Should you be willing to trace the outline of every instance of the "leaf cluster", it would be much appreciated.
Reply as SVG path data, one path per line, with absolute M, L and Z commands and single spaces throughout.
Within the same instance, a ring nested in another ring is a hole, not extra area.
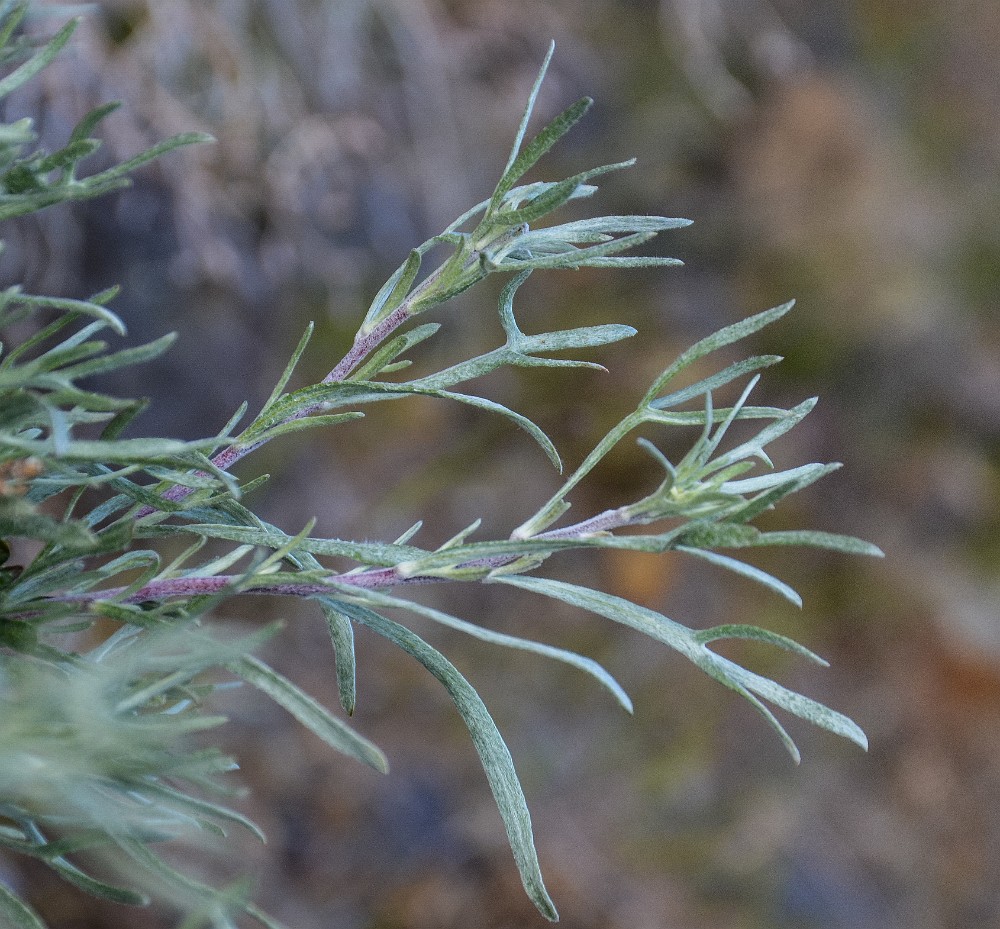
M 307 329 L 267 402 L 246 424 L 245 404 L 216 435 L 197 442 L 123 437 L 145 404 L 96 392 L 85 383 L 91 376 L 154 359 L 173 339 L 113 350 L 106 339 L 125 332 L 109 305 L 113 289 L 81 301 L 31 296 L 14 287 L 0 295 L 0 330 L 30 326 L 30 336 L 0 351 L 0 538 L 0 846 L 41 860 L 82 890 L 133 905 L 163 897 L 186 911 L 185 926 L 229 927 L 240 914 L 277 925 L 250 902 L 245 885 L 212 889 L 169 866 L 156 850 L 159 842 L 218 835 L 233 825 L 260 832 L 225 802 L 231 760 L 191 741 L 223 721 L 210 710 L 217 688 L 238 682 L 257 688 L 335 749 L 379 771 L 388 770 L 385 754 L 347 721 L 357 705 L 354 629 L 360 625 L 384 637 L 415 659 L 445 688 L 470 734 L 500 812 L 525 890 L 545 917 L 557 918 L 539 868 L 528 807 L 510 754 L 483 700 L 454 664 L 398 617 L 408 615 L 469 634 L 479 640 L 561 661 L 593 677 L 629 713 L 632 702 L 611 674 L 593 660 L 552 644 L 509 635 L 408 599 L 408 586 L 436 582 L 502 583 L 588 611 L 632 628 L 669 647 L 751 702 L 777 731 L 796 760 L 799 752 L 768 704 L 865 746 L 862 730 L 838 712 L 722 657 L 709 647 L 720 639 L 754 639 L 822 663 L 811 651 L 785 637 L 735 622 L 697 631 L 625 599 L 536 574 L 548 559 L 568 549 L 618 548 L 701 557 L 799 601 L 789 585 L 722 551 L 766 545 L 811 545 L 857 554 L 879 554 L 868 544 L 823 532 L 763 532 L 751 524 L 757 516 L 836 467 L 819 463 L 774 470 L 767 450 L 810 411 L 813 400 L 788 409 L 749 405 L 749 393 L 775 356 L 751 357 L 681 387 L 673 384 L 691 365 L 779 320 L 790 304 L 759 314 L 703 339 L 663 370 L 640 400 L 564 481 L 558 492 L 506 539 L 473 541 L 478 521 L 435 549 L 416 544 L 422 523 L 390 542 L 319 537 L 312 522 L 292 533 L 259 519 L 245 501 L 266 476 L 242 483 L 229 470 L 265 443 L 307 428 L 341 426 L 363 416 L 367 404 L 418 396 L 460 403 L 502 416 L 530 435 L 560 472 L 563 464 L 549 436 L 527 417 L 469 389 L 467 384 L 500 367 L 599 367 L 582 354 L 636 334 L 629 325 L 613 324 L 527 334 L 514 315 L 515 298 L 533 271 L 555 268 L 671 266 L 675 259 L 621 254 L 687 222 L 663 217 L 609 216 L 539 226 L 560 206 L 595 193 L 594 179 L 631 162 L 603 166 L 556 181 L 525 181 L 525 176 L 587 111 L 589 99 L 573 104 L 526 143 L 532 110 L 552 49 L 533 88 L 503 173 L 492 194 L 410 255 L 378 292 L 343 360 L 319 383 L 290 388 L 312 330 Z M 113 189 L 143 162 L 201 137 L 182 135 L 114 168 L 80 178 L 78 164 L 98 147 L 89 134 L 112 106 L 90 113 L 55 154 L 36 150 L 30 119 L 0 128 L 0 217 L 9 217 Z M 218 629 L 212 610 L 226 598 L 265 595 L 314 600 L 330 634 L 342 713 L 326 708 L 254 654 L 276 628 L 245 636 Z M 640 440 L 664 471 L 659 487 L 631 503 L 559 527 L 576 487 L 618 443 L 641 426 L 697 428 L 690 450 L 676 464 L 648 440 Z M 385 379 L 406 370 L 411 352 L 442 329 L 439 323 L 410 323 L 493 273 L 513 273 L 498 302 L 504 344 L 422 377 Z M 0 83 L 0 95 L 10 92 L 47 65 L 70 38 L 73 22 L 37 50 L 18 31 L 28 4 L 0 4 L 0 60 L 15 68 Z M 15 926 L 38 928 L 41 919 L 11 890 L 0 884 L 0 912 Z M 760 426 L 751 437 L 727 447 L 728 430 L 739 420 Z M 733 406 L 716 406 L 717 391 L 748 380 Z M 423 258 L 440 245 L 450 253 L 421 278 Z M 330 568 L 328 558 L 351 561 L 348 570 Z
M 81 162 L 95 154 L 102 143 L 91 135 L 101 121 L 117 109 L 119 103 L 108 103 L 94 109 L 77 124 L 63 147 L 53 152 L 38 147 L 32 119 L 27 117 L 0 127 L 0 221 L 28 214 L 59 203 L 96 197 L 129 185 L 130 172 L 180 146 L 210 140 L 204 133 L 190 132 L 173 137 L 124 162 L 85 177 L 78 176 Z M 38 49 L 33 48 L 30 40 L 18 31 L 29 12 L 35 12 L 28 1 L 14 2 L 7 0 L 0 5 L 0 58 L 5 66 L 24 59 L 0 81 L 0 101 L 9 96 L 50 64 L 69 41 L 78 26 L 78 18 L 67 22 L 51 40 Z

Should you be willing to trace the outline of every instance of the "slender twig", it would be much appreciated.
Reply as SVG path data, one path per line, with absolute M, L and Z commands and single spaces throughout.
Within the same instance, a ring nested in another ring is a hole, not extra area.
M 68 593 L 48 598 L 56 602 L 89 603 L 107 600 L 133 604 L 148 601 L 158 601 L 179 597 L 210 595 L 230 588 L 248 594 L 308 597 L 336 592 L 337 586 L 348 586 L 363 589 L 378 589 L 405 585 L 409 586 L 440 582 L 446 578 L 419 575 L 407 576 L 400 574 L 397 567 L 379 567 L 331 574 L 324 581 L 316 582 L 270 584 L 263 580 L 252 580 L 248 583 L 243 575 L 217 575 L 206 577 L 179 577 L 154 580 L 125 596 L 127 586 L 77 593 Z M 603 512 L 573 525 L 538 535 L 537 540 L 581 538 L 629 525 L 632 521 L 625 515 L 625 508 L 617 508 Z M 456 570 L 473 568 L 494 569 L 516 562 L 520 555 L 497 555 L 456 564 Z

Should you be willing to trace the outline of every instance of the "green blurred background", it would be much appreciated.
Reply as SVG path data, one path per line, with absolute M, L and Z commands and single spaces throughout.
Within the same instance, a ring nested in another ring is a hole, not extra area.
M 819 393 L 822 404 L 779 448 L 781 465 L 840 459 L 847 466 L 774 515 L 773 523 L 864 535 L 888 553 L 878 564 L 813 553 L 761 554 L 758 563 L 794 583 L 805 597 L 802 611 L 694 563 L 622 553 L 553 561 L 555 572 L 635 599 L 692 626 L 751 621 L 794 636 L 832 661 L 827 672 L 749 648 L 738 657 L 855 717 L 871 736 L 870 754 L 795 724 L 805 760 L 797 769 L 753 710 L 670 653 L 592 618 L 490 587 L 435 589 L 430 600 L 477 622 L 575 647 L 605 662 L 635 698 L 634 720 L 578 674 L 420 627 L 468 673 L 494 712 L 523 774 L 548 883 L 569 929 L 962 929 L 1000 925 L 1000 316 L 1000 8 L 994 0 L 578 0 L 118 0 L 96 4 L 70 54 L 17 102 L 57 142 L 84 111 L 106 98 L 126 101 L 104 132 L 111 152 L 122 158 L 174 131 L 208 129 L 218 145 L 174 154 L 112 199 L 50 213 L 9 233 L 3 278 L 75 296 L 123 283 L 117 306 L 136 340 L 178 329 L 181 343 L 163 360 L 116 386 L 155 398 L 143 429 L 187 437 L 215 431 L 243 399 L 264 400 L 308 319 L 319 329 L 302 374 L 320 378 L 343 352 L 373 293 L 409 250 L 489 192 L 502 165 L 526 94 L 551 37 L 558 50 L 538 107 L 541 119 L 587 93 L 598 101 L 589 118 L 561 144 L 541 176 L 637 155 L 638 167 L 606 180 L 594 209 L 692 217 L 692 228 L 663 236 L 662 249 L 687 263 L 667 272 L 541 272 L 519 293 L 524 328 L 623 321 L 641 334 L 600 357 L 611 372 L 524 372 L 494 377 L 483 389 L 542 423 L 572 466 L 675 353 L 719 326 L 796 296 L 799 308 L 751 346 L 787 356 L 756 391 L 758 402 L 788 403 Z M 228 735 L 270 844 L 240 850 L 265 906 L 298 929 L 431 929 L 542 926 L 523 894 L 472 745 L 437 685 L 382 643 L 360 636 L 358 727 L 387 749 L 394 769 L 386 779 L 333 755 L 264 700 L 233 700 Z M 275 474 L 256 506 L 288 531 L 317 515 L 319 535 L 392 539 L 421 516 L 427 545 L 484 516 L 483 538 L 511 531 L 557 484 L 541 453 L 505 422 L 428 402 L 376 408 L 366 421 L 268 447 L 242 469 Z M 245 601 L 230 612 L 250 623 L 283 616 L 289 627 L 270 657 L 328 705 L 336 702 L 331 653 L 319 611 Z M 438 314 L 446 327 L 424 357 L 437 364 L 498 342 L 493 281 Z M 36 904 L 57 929 L 170 926 L 168 917 L 103 908 L 34 874 Z M 646 457 L 627 446 L 575 498 L 579 517 L 630 498 L 657 479 Z

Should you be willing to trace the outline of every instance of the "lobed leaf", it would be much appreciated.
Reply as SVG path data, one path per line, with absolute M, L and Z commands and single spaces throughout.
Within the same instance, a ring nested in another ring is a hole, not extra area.
M 619 597 L 568 583 L 535 577 L 515 576 L 498 578 L 498 581 L 551 597 L 633 628 L 677 650 L 711 676 L 748 699 L 778 732 L 793 758 L 799 760 L 798 750 L 782 726 L 768 709 L 756 697 L 762 697 L 775 705 L 820 727 L 850 740 L 867 750 L 867 738 L 859 727 L 845 716 L 748 670 L 708 649 L 697 633 L 660 614 Z

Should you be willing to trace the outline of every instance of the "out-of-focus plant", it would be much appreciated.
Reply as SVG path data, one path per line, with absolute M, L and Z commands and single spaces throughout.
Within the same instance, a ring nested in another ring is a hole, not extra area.
M 413 613 L 495 644 L 545 655 L 590 673 L 629 712 L 630 699 L 608 672 L 589 658 L 546 644 L 507 635 L 405 598 L 407 587 L 435 582 L 504 583 L 602 615 L 667 645 L 754 704 L 798 761 L 796 747 L 768 704 L 865 746 L 863 732 L 845 716 L 717 654 L 710 646 L 722 639 L 754 639 L 823 663 L 815 654 L 784 636 L 738 623 L 696 631 L 620 597 L 534 573 L 563 550 L 613 548 L 659 553 L 682 552 L 736 572 L 799 604 L 790 586 L 719 549 L 808 544 L 854 554 L 879 554 L 876 548 L 851 538 L 815 531 L 761 532 L 753 518 L 837 467 L 821 463 L 774 470 L 766 449 L 811 411 L 812 399 L 790 409 L 749 405 L 750 391 L 777 356 L 755 356 L 680 387 L 675 382 L 690 366 L 786 314 L 789 303 L 705 337 L 663 370 L 629 415 L 616 425 L 546 503 L 505 540 L 472 541 L 479 521 L 434 550 L 416 544 L 420 523 L 390 543 L 313 536 L 313 523 L 290 533 L 257 517 L 244 501 L 266 478 L 240 483 L 230 466 L 273 439 L 305 429 L 358 420 L 367 404 L 418 396 L 454 401 L 506 417 L 533 438 L 560 470 L 559 453 L 538 425 L 494 401 L 459 388 L 499 367 L 601 367 L 563 354 L 598 347 L 635 335 L 630 326 L 612 324 L 527 335 L 514 315 L 514 297 L 532 271 L 553 268 L 627 268 L 679 264 L 673 259 L 622 254 L 687 220 L 613 215 L 539 226 L 566 202 L 595 194 L 591 180 L 632 163 L 605 165 L 558 181 L 524 182 L 524 176 L 589 109 L 589 98 L 573 104 L 526 143 L 528 123 L 549 58 L 532 90 L 506 166 L 492 195 L 411 253 L 376 296 L 349 350 L 321 382 L 293 390 L 287 387 L 310 338 L 307 330 L 267 403 L 240 431 L 245 404 L 216 436 L 198 442 L 121 437 L 145 404 L 88 389 L 88 377 L 146 361 L 165 351 L 173 337 L 112 352 L 100 335 L 125 331 L 108 305 L 113 289 L 81 301 L 33 296 L 14 286 L 0 294 L 0 327 L 26 335 L 0 357 L 0 847 L 39 859 L 81 890 L 129 905 L 163 898 L 185 912 L 184 926 L 230 926 L 240 914 L 278 925 L 251 902 L 244 884 L 216 890 L 179 871 L 157 851 L 163 841 L 223 835 L 229 825 L 260 831 L 226 803 L 233 761 L 210 747 L 205 733 L 225 721 L 211 712 L 214 691 L 240 681 L 257 687 L 337 750 L 383 772 L 388 766 L 379 747 L 252 654 L 276 629 L 238 635 L 212 621 L 212 611 L 224 598 L 281 595 L 314 600 L 329 627 L 342 710 L 355 711 L 354 626 L 363 625 L 400 646 L 442 683 L 467 726 L 502 816 L 525 890 L 544 917 L 557 918 L 539 869 L 527 805 L 509 753 L 481 697 L 450 661 L 392 615 Z M 115 189 L 143 162 L 206 136 L 180 135 L 116 167 L 82 178 L 77 169 L 101 144 L 90 135 L 113 104 L 88 115 L 56 153 L 37 149 L 31 119 L 0 125 L 0 216 L 7 218 Z M 572 491 L 616 444 L 642 425 L 700 429 L 687 454 L 673 463 L 649 440 L 639 439 L 665 473 L 659 487 L 641 499 L 560 527 Z M 388 379 L 409 366 L 408 352 L 439 332 L 439 323 L 408 324 L 492 274 L 510 272 L 498 306 L 506 342 L 480 355 L 415 379 Z M 1 98 L 45 68 L 70 38 L 74 21 L 41 47 L 20 30 L 29 4 L 0 2 Z M 38 928 L 43 922 L 15 890 L 0 883 L 0 912 L 12 926 Z M 714 392 L 735 382 L 747 382 L 735 404 L 717 407 Z M 758 423 L 749 439 L 722 444 L 737 420 Z M 181 539 L 181 553 L 169 560 L 157 549 Z M 323 565 L 328 556 L 355 563 L 344 571 Z M 211 539 L 225 551 L 207 559 L 199 554 Z M 421 277 L 424 260 L 437 251 L 445 257 Z

